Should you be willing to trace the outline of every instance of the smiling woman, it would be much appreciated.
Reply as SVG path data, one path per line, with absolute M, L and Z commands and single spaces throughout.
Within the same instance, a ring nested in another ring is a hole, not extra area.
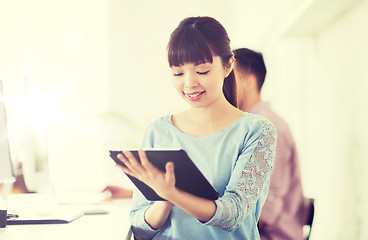
M 218 21 L 210 17 L 193 17 L 182 20 L 172 34 L 167 48 L 169 64 L 173 72 L 172 81 L 179 94 L 192 108 L 178 114 L 164 116 L 149 124 L 144 133 L 140 148 L 145 149 L 183 149 L 220 195 L 218 200 L 211 200 L 199 197 L 179 189 L 176 185 L 175 172 L 183 171 L 170 160 L 162 171 L 153 166 L 143 150 L 139 151 L 140 162 L 128 151 L 118 157 L 125 165 L 122 169 L 125 173 L 142 181 L 167 201 L 149 201 L 136 188 L 133 195 L 133 204 L 130 217 L 133 231 L 137 239 L 260 239 L 257 224 L 262 206 L 266 199 L 270 175 L 273 164 L 276 135 L 273 125 L 262 117 L 244 113 L 235 107 L 234 80 L 231 74 L 234 60 L 230 46 L 230 41 L 225 29 Z

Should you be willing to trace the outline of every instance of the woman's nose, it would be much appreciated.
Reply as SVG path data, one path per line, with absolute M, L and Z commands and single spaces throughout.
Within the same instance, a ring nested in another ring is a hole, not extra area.
M 196 77 L 191 74 L 187 74 L 187 75 L 185 79 L 185 88 L 191 89 L 197 87 L 199 84 Z

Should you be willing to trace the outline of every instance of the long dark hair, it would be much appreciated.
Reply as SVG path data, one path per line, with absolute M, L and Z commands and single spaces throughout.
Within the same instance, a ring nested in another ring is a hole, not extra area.
M 172 33 L 167 47 L 169 66 L 179 66 L 186 63 L 213 62 L 212 56 L 219 56 L 221 59 L 224 66 L 228 64 L 229 60 L 233 55 L 230 45 L 230 40 L 224 27 L 216 20 L 210 17 L 189 17 L 181 21 L 177 27 Z M 232 105 L 237 106 L 236 97 L 236 91 L 235 78 L 233 72 L 231 72 L 228 77 L 225 78 L 223 86 L 223 92 L 226 98 Z

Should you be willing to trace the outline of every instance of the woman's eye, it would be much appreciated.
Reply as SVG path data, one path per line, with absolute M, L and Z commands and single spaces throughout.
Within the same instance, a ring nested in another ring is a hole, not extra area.
M 182 73 L 173 73 L 174 76 L 182 76 L 184 74 Z
M 203 72 L 197 72 L 198 74 L 203 75 L 207 74 L 209 71 L 210 70 Z

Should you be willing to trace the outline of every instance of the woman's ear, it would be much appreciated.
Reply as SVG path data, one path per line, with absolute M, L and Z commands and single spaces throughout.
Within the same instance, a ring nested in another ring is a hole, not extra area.
M 233 55 L 229 60 L 225 67 L 225 78 L 228 77 L 231 72 L 232 71 L 234 67 L 234 63 L 235 59 Z

